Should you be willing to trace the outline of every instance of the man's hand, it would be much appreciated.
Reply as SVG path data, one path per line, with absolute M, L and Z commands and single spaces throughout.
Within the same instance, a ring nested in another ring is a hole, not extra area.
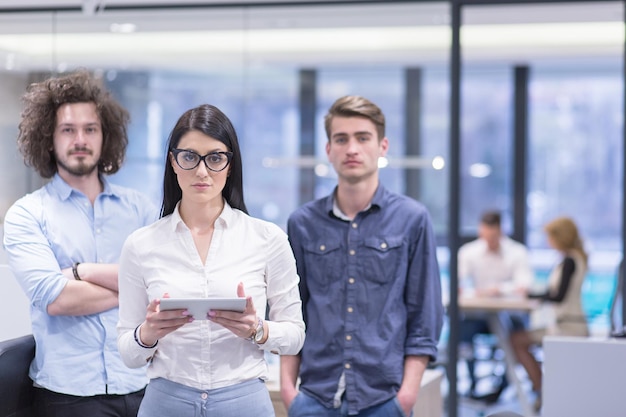
M 410 416 L 413 408 L 417 400 L 417 393 L 411 392 L 408 390 L 402 390 L 402 387 L 397 394 L 397 398 L 403 411 L 406 416 Z
M 281 398 L 286 409 L 288 410 L 296 396 L 298 395 L 298 390 L 294 387 L 293 386 L 289 387 L 282 387 L 281 385 L 280 395 L 281 393 Z

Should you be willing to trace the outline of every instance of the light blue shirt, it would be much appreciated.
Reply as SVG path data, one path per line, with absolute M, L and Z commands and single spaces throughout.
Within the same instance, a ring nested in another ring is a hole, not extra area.
M 76 262 L 117 263 L 125 240 L 131 232 L 154 221 L 158 216 L 156 208 L 147 197 L 136 191 L 113 185 L 101 178 L 104 187 L 92 206 L 85 194 L 73 189 L 57 174 L 50 183 L 17 201 L 6 214 L 4 225 L 4 243 L 10 268 L 29 299 L 33 334 L 36 342 L 36 355 L 30 367 L 30 376 L 37 385 L 52 391 L 77 396 L 90 396 L 104 394 L 125 394 L 141 390 L 147 383 L 145 368 L 129 369 L 123 363 L 117 349 L 117 334 L 118 308 L 99 313 L 85 316 L 50 316 L 46 309 L 60 294 L 68 281 L 61 271 Z

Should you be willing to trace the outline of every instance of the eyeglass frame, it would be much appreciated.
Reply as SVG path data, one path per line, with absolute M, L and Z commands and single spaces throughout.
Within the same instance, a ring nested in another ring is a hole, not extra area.
M 210 152 L 204 155 L 200 155 L 200 154 L 192 150 L 187 149 L 171 148 L 170 151 L 173 155 L 175 161 L 180 168 L 187 171 L 194 170 L 199 166 L 201 162 L 204 162 L 206 168 L 213 172 L 220 172 L 227 168 L 230 164 L 232 160 L 234 153 L 230 151 L 218 151 Z M 190 168 L 185 168 L 178 162 L 177 156 L 182 152 L 189 152 L 198 156 L 199 159 L 196 165 Z M 224 167 L 218 170 L 212 169 L 207 162 L 206 158 L 211 155 L 215 155 L 216 154 L 225 155 L 227 159 L 227 162 Z

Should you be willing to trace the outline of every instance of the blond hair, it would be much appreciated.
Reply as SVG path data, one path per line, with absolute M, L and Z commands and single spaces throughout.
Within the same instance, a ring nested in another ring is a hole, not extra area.
M 578 228 L 573 220 L 568 217 L 559 217 L 547 223 L 544 227 L 544 229 L 547 234 L 552 240 L 558 250 L 575 252 L 582 256 L 586 264 L 588 260 L 588 254 L 585 252 L 583 242 L 579 234 Z

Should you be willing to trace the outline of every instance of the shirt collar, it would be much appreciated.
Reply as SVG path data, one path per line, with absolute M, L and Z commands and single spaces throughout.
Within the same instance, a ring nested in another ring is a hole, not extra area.
M 510 243 L 509 244 L 510 240 L 507 235 L 502 235 L 499 240 L 500 243 L 498 249 L 495 251 L 491 251 L 488 246 L 486 241 L 482 239 L 480 239 L 481 245 L 482 245 L 482 249 L 486 254 L 490 254 L 501 255 L 506 250 Z
M 57 172 L 54 176 L 51 182 L 51 186 L 53 190 L 57 193 L 62 200 L 67 200 L 71 196 L 72 192 L 83 194 L 82 192 L 71 187 Z M 110 196 L 117 196 L 108 180 L 103 176 L 99 174 L 99 179 L 103 187 L 103 191 L 99 194 Z
M 326 204 L 326 211 L 329 215 L 345 221 L 349 221 L 354 220 L 347 217 L 341 210 L 338 205 L 335 197 L 337 192 L 337 185 L 328 198 Z M 384 187 L 379 183 L 375 193 L 371 201 L 361 212 L 366 212 L 372 209 L 380 209 L 385 203 L 385 195 L 386 191 Z
M 218 217 L 215 222 L 217 227 L 226 228 L 232 223 L 234 216 L 234 209 L 230 206 L 226 200 L 224 200 L 224 207 L 222 211 Z M 170 216 L 170 223 L 174 232 L 185 230 L 189 230 L 188 226 L 184 222 L 181 217 L 179 211 L 180 201 L 178 201 L 174 210 Z

